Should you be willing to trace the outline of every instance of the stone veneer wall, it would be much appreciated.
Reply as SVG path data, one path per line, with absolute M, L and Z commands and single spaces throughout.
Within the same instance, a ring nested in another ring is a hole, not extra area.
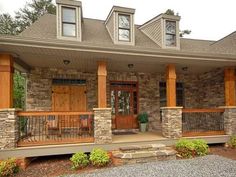
M 224 118 L 224 127 L 226 134 L 231 135 L 235 135 L 236 133 L 236 107 L 225 107 Z
M 1 110 L 0 111 L 0 149 L 11 149 L 16 147 L 17 146 L 18 136 L 18 132 L 19 130 L 17 120 L 18 122 L 17 114 L 16 116 L 17 110 L 15 109 L 3 109 Z
M 93 109 L 94 111 L 94 135 L 95 143 L 98 144 L 102 144 L 111 143 L 112 141 L 112 127 L 111 112 L 111 108 L 95 108 Z
M 162 133 L 164 137 L 171 138 L 178 138 L 182 137 L 182 107 L 163 107 L 162 110 Z
M 34 68 L 29 75 L 28 73 L 26 108 L 28 110 L 51 110 L 51 100 L 52 80 L 53 78 L 76 79 L 86 79 L 87 91 L 88 111 L 90 111 L 97 106 L 97 72 L 81 72 L 74 69 L 65 70 L 67 69 L 43 68 Z M 184 107 L 189 108 L 202 108 L 215 107 L 224 105 L 224 74 L 223 69 L 217 69 L 201 74 L 177 74 L 177 82 L 184 82 L 184 100 L 185 102 Z M 125 72 L 108 72 L 107 79 L 107 103 L 110 108 L 110 81 L 137 81 L 139 88 L 139 112 L 147 112 L 149 116 L 149 131 L 161 131 L 159 91 L 159 81 L 165 81 L 165 73 L 157 73 L 153 74 L 149 73 Z
M 35 110 L 36 111 L 50 111 L 51 109 L 51 103 L 52 97 L 51 93 L 52 89 L 52 80 L 53 78 L 60 79 L 85 79 L 86 81 L 87 93 L 87 107 L 88 111 L 92 111 L 93 107 L 97 107 L 97 79 L 96 72 L 91 73 L 85 72 L 81 72 L 74 69 L 67 69 L 45 68 L 35 68 L 28 74 L 27 79 L 27 83 L 26 106 L 26 110 L 31 111 Z

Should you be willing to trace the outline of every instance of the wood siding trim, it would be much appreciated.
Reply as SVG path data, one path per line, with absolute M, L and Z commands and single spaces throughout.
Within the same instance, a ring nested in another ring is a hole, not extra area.
M 225 84 L 225 105 L 228 106 L 236 106 L 236 102 L 235 87 L 235 69 L 233 68 L 226 68 L 225 71 L 225 78 L 224 76 Z
M 176 105 L 176 76 L 175 65 L 171 64 L 169 64 L 166 69 L 166 87 L 167 103 L 167 107 L 175 107 Z
M 107 73 L 106 62 L 102 61 L 99 61 L 98 64 L 98 108 L 105 108 L 107 107 L 107 103 L 106 86 L 106 81 Z
M 52 116 L 65 115 L 65 116 L 69 115 L 67 116 L 72 115 L 93 115 L 93 112 L 76 112 L 60 111 L 54 111 L 56 112 L 50 111 L 24 111 L 26 112 L 22 111 L 20 113 L 19 111 L 17 115 L 20 116 Z
M 12 108 L 13 106 L 13 57 L 9 54 L 0 54 L 0 87 L 1 85 L 0 94 L 0 109 L 3 108 Z
M 226 110 L 224 109 L 218 108 L 204 109 L 191 109 L 185 108 L 187 109 L 183 109 L 182 112 L 185 113 L 202 113 L 217 112 L 222 112 L 222 113 Z

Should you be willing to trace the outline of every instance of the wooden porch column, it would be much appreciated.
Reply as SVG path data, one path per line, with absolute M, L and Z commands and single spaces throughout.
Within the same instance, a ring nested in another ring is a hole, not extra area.
M 13 59 L 11 55 L 9 54 L 0 54 L 0 109 L 5 108 L 12 108 L 13 106 L 13 71 L 14 73 L 13 64 Z
M 167 107 L 176 107 L 176 76 L 175 65 L 171 64 L 169 64 L 166 69 L 166 85 Z
M 233 68 L 226 68 L 225 71 L 225 105 L 228 106 L 236 106 L 235 91 L 235 69 Z
M 98 64 L 98 108 L 106 108 L 107 106 L 106 101 L 107 103 L 106 94 L 106 77 L 107 75 L 106 62 L 102 61 L 99 61 Z

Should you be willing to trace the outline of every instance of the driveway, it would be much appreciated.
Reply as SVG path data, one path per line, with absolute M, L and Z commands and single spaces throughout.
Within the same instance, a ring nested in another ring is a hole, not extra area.
M 236 161 L 215 155 L 207 155 L 209 156 L 199 157 L 194 159 L 184 160 L 163 161 L 159 162 L 154 162 L 142 164 L 129 165 L 117 167 L 94 171 L 90 173 L 77 174 L 71 175 L 66 176 L 69 177 L 78 177 L 82 176 L 91 177 L 236 177 Z

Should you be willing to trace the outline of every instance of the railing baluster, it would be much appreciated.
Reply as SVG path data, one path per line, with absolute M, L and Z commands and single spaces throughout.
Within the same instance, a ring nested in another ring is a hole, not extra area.
M 183 134 L 184 136 L 193 135 L 191 136 L 198 135 L 204 135 L 219 134 L 223 134 L 224 132 L 224 124 L 223 115 L 224 109 L 183 109 L 182 118 L 183 116 Z

